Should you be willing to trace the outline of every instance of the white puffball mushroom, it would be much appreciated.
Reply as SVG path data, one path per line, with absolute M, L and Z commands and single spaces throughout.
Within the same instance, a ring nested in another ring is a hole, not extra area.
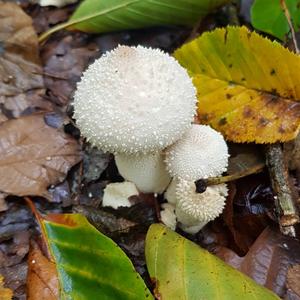
M 83 75 L 77 86 L 74 98 L 74 115 L 77 124 L 83 136 L 92 144 L 105 151 L 130 154 L 155 152 L 163 149 L 178 140 L 191 125 L 196 108 L 196 90 L 186 70 L 171 56 L 158 49 L 147 48 L 140 46 L 135 47 L 120 46 L 107 53 L 90 65 Z
M 134 182 L 138 189 L 140 191 L 144 193 L 161 193 L 165 190 L 171 179 L 166 169 L 163 157 L 159 151 L 155 153 L 135 155 L 117 154 L 116 153 L 115 158 L 116 164 L 120 173 L 124 179 Z
M 228 190 L 226 184 L 215 185 L 213 186 L 208 186 L 205 192 L 201 193 L 197 193 L 195 185 L 193 181 L 188 181 L 180 179 L 176 187 L 176 191 L 177 201 L 175 213 L 176 213 L 177 219 L 183 226 L 181 228 L 184 230 L 190 227 L 194 227 L 193 231 L 197 228 L 199 228 L 198 231 L 206 224 L 214 219 L 220 215 L 224 209 L 226 198 L 228 194 Z
M 108 207 L 106 206 L 113 207 L 115 210 L 119 207 L 128 207 L 132 206 L 132 204 L 128 199 L 130 196 L 139 195 L 139 193 L 134 183 L 126 181 L 125 182 L 117 183 L 111 183 L 106 186 L 104 190 L 104 192 L 102 204 L 103 207 Z
M 175 205 L 169 203 L 165 203 L 161 205 L 162 209 L 160 213 L 162 223 L 163 223 L 168 227 L 173 230 L 175 230 L 177 221 L 176 220 L 175 209 Z
M 165 160 L 168 171 L 172 177 L 179 177 L 189 181 L 193 181 L 221 175 L 227 168 L 229 155 L 227 145 L 222 135 L 210 127 L 211 126 L 193 124 L 191 128 L 184 134 L 182 138 L 166 149 L 165 153 L 167 158 Z

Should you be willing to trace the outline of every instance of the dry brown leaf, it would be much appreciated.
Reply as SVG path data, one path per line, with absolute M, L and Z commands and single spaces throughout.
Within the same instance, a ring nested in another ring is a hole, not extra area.
M 289 268 L 287 275 L 287 286 L 289 290 L 290 290 L 299 297 L 300 297 L 300 263 Z
M 0 299 L 3 300 L 11 300 L 13 295 L 13 293 L 10 289 L 3 287 L 3 278 L 0 273 Z
M 34 110 L 38 108 L 46 109 L 50 108 L 50 102 L 41 99 L 44 93 L 44 86 L 40 62 L 37 36 L 33 28 L 31 19 L 17 4 L 10 2 L 0 2 L 0 94 L 0 106 L 1 110 L 0 117 L 0 123 L 11 117 L 17 117 L 26 110 Z
M 29 254 L 28 260 L 29 270 L 28 268 L 27 287 L 27 300 L 41 300 L 43 299 L 48 300 L 59 300 L 59 286 L 58 277 L 55 264 L 47 259 L 42 253 L 37 244 L 33 242 L 32 248 Z
M 81 158 L 79 143 L 60 129 L 50 127 L 44 121 L 45 114 L 36 114 L 34 115 L 22 117 L 4 122 L 0 127 L 0 175 L 0 191 L 10 194 L 21 196 L 30 195 L 34 195 L 48 197 L 47 187 L 53 184 L 63 181 L 67 173 L 72 166 L 79 162 Z
M 300 242 L 294 239 L 283 235 L 277 230 L 266 228 L 261 234 L 252 246 L 246 256 L 242 258 L 237 255 L 231 250 L 224 247 L 217 249 L 216 254 L 225 261 L 241 271 L 253 279 L 260 284 L 272 290 L 277 294 L 282 297 L 286 294 L 286 287 L 287 273 L 290 266 L 296 264 L 300 264 Z

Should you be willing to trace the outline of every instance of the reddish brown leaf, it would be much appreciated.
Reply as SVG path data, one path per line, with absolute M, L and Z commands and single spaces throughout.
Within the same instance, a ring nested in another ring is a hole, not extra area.
M 29 270 L 28 268 L 27 287 L 27 294 L 28 300 L 38 300 L 42 299 L 53 300 L 57 300 L 59 297 L 59 286 L 58 277 L 55 264 L 47 259 L 42 253 L 37 244 L 33 242 L 32 248 L 29 254 L 28 260 Z
M 0 116 L 0 123 L 11 117 L 16 117 L 25 111 L 30 111 L 39 108 L 46 109 L 50 108 L 50 103 L 41 99 L 44 93 L 44 87 L 42 75 L 42 69 L 40 65 L 39 52 L 37 36 L 32 26 L 32 20 L 17 4 L 10 2 L 0 2 L 0 94 L 0 104 L 2 104 Z
M 0 126 L 0 173 L 6 175 L 0 177 L 0 190 L 6 193 L 20 196 L 31 195 L 36 195 L 48 197 L 47 186 L 63 181 L 67 173 L 71 167 L 80 161 L 80 149 L 77 141 L 72 138 L 59 129 L 48 126 L 44 121 L 44 114 L 38 114 L 7 121 Z
M 292 265 L 300 263 L 300 242 L 294 239 L 283 235 L 277 230 L 269 228 L 266 228 L 261 234 L 252 246 L 246 256 L 242 258 L 237 255 L 231 250 L 224 247 L 217 249 L 216 254 L 228 263 L 237 268 L 260 284 L 263 285 L 272 290 L 281 297 L 285 295 L 286 291 L 286 282 L 288 269 Z

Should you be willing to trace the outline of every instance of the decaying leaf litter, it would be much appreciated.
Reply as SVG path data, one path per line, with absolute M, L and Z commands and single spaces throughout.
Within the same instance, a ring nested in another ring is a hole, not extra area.
M 150 288 L 152 287 L 147 272 L 144 256 L 145 235 L 150 224 L 157 222 L 159 217 L 158 200 L 150 195 L 141 195 L 132 199 L 134 206 L 117 210 L 100 208 L 103 190 L 107 183 L 122 181 L 111 156 L 91 147 L 80 138 L 78 130 L 67 117 L 73 115 L 70 103 L 76 83 L 80 78 L 82 72 L 95 58 L 121 44 L 158 47 L 171 53 L 191 37 L 191 30 L 184 27 L 154 28 L 95 35 L 62 31 L 55 34 L 45 43 L 38 46 L 36 32 L 29 26 L 29 34 L 34 41 L 21 42 L 24 49 L 8 47 L 7 37 L 20 30 L 24 13 L 17 8 L 9 9 L 4 10 L 17 16 L 21 24 L 8 33 L 4 31 L 4 66 L 7 61 L 29 64 L 28 68 L 24 67 L 27 73 L 17 71 L 13 74 L 23 82 L 23 76 L 27 77 L 25 85 L 18 86 L 18 81 L 11 83 L 14 78 L 7 78 L 3 86 L 4 90 L 1 119 L 5 123 L 2 127 L 17 128 L 8 132 L 12 135 L 8 142 L 21 152 L 15 152 L 22 157 L 14 168 L 14 179 L 21 175 L 28 192 L 18 185 L 19 191 L 15 190 L 14 181 L 8 180 L 4 175 L 4 186 L 12 186 L 12 190 L 1 187 L 2 197 L 1 207 L 3 211 L 0 216 L 1 228 L 0 272 L 4 276 L 6 285 L 12 289 L 16 299 L 25 299 L 26 295 L 27 258 L 36 255 L 41 261 L 36 243 L 28 241 L 37 236 L 37 228 L 31 213 L 20 196 L 31 195 L 37 208 L 44 213 L 78 212 L 86 215 L 93 224 L 104 233 L 114 239 L 129 256 L 136 268 Z M 223 215 L 207 226 L 195 236 L 190 236 L 181 231 L 180 233 L 218 255 L 282 297 L 292 297 L 298 293 L 294 283 L 300 258 L 297 252 L 300 244 L 294 239 L 280 236 L 276 227 L 276 217 L 274 213 L 274 198 L 267 173 L 263 172 L 231 183 L 229 199 Z M 44 8 L 24 2 L 21 7 L 33 18 L 35 29 L 38 33 L 42 33 L 51 26 L 65 21 L 76 5 L 65 8 Z M 262 151 L 258 146 L 240 146 L 233 145 L 231 152 L 241 170 L 253 168 L 254 172 L 263 168 L 261 160 L 256 157 L 253 164 L 253 154 Z M 236 12 L 236 6 L 229 5 L 208 16 L 196 30 L 203 32 L 209 28 L 226 25 L 233 22 L 232 10 Z M 56 299 L 57 289 L 50 284 L 45 288 L 38 285 L 36 290 L 27 290 L 33 300 L 39 293 L 39 288 L 44 291 L 49 299 Z M 40 280 L 32 276 L 39 273 L 41 278 L 51 271 L 51 266 L 44 271 L 33 271 L 33 265 L 29 264 L 30 276 L 27 280 Z M 46 146 L 40 150 L 42 155 L 32 159 L 32 154 L 25 149 L 28 144 L 31 149 Z M 29 183 L 34 172 L 43 174 L 31 190 Z M 30 138 L 18 142 L 18 134 L 27 134 Z M 36 52 L 29 51 L 33 58 L 28 57 L 28 50 L 33 48 L 40 50 L 40 58 Z M 257 260 L 264 265 L 264 270 L 255 268 Z M 1 169 L 7 174 L 5 154 Z M 299 188 L 297 177 L 293 178 L 296 192 Z M 58 141 L 62 142 L 63 153 L 59 151 Z M 2 138 L 6 139 L 10 136 L 3 130 Z M 50 158 L 55 154 L 51 151 L 57 151 L 55 162 Z M 30 17 L 25 18 L 25 24 L 31 23 Z M 46 261 L 41 263 L 41 268 L 50 263 Z M 277 257 L 278 248 L 284 253 Z M 16 162 L 16 158 L 12 155 L 11 160 Z M 34 134 L 29 134 L 31 126 Z

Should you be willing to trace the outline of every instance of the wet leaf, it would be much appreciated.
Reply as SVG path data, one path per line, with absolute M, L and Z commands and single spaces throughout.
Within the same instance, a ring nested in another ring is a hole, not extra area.
M 136 0 L 112 0 L 110 1 L 84 0 L 72 16 L 69 21 L 58 26 L 41 36 L 41 41 L 51 33 L 66 27 L 86 32 L 99 33 L 121 30 L 141 28 L 162 25 L 184 25 L 191 26 L 213 10 L 230 0 L 190 0 L 188 3 L 180 0 L 164 0 L 158 1 Z
M 252 278 L 258 283 L 267 287 L 283 298 L 286 290 L 286 280 L 288 271 L 291 265 L 300 264 L 300 242 L 294 239 L 283 235 L 277 230 L 269 228 L 266 228 L 251 247 L 246 256 L 240 257 L 230 250 L 225 248 L 221 248 L 216 251 L 216 254 L 230 264 L 237 268 L 242 272 Z
M 58 278 L 56 268 L 54 263 L 47 259 L 43 254 L 36 243 L 32 243 L 32 248 L 29 254 L 28 261 L 29 268 L 27 278 L 27 294 L 28 300 L 38 300 L 42 299 L 53 300 L 57 300 L 59 295 L 59 289 Z
M 0 123 L 12 117 L 17 117 L 25 112 L 37 110 L 38 108 L 47 109 L 51 107 L 50 103 L 42 99 L 44 92 L 44 87 L 42 75 L 42 69 L 40 65 L 38 42 L 37 36 L 32 26 L 32 20 L 17 4 L 10 2 L 0 2 L 0 94 Z
M 152 224 L 149 230 L 146 239 L 146 260 L 149 273 L 154 282 L 156 282 L 156 296 L 160 299 L 187 299 L 191 300 L 210 299 L 228 299 L 232 300 L 237 299 L 279 299 L 275 294 L 259 285 L 246 276 L 235 270 L 210 253 L 162 225 L 158 224 Z
M 282 41 L 286 41 L 287 37 L 290 32 L 290 28 L 285 15 L 283 11 L 279 0 L 278 1 L 270 0 L 255 0 L 252 6 L 251 11 L 251 22 L 254 27 L 255 28 L 270 34 L 282 40 Z M 297 31 L 300 25 L 300 0 L 285 0 L 288 9 L 295 29 Z
M 0 273 L 0 299 L 5 300 L 11 300 L 13 295 L 13 292 L 9 289 L 4 287 L 3 284 L 3 278 Z
M 300 122 L 300 88 L 298 72 L 300 65 L 300 57 L 290 52 L 279 44 L 262 37 L 255 32 L 251 32 L 245 27 L 227 27 L 206 33 L 177 50 L 174 55 L 183 66 L 188 69 L 198 92 L 198 113 L 200 122 L 210 125 L 224 134 L 227 140 L 239 142 L 273 143 L 279 141 L 287 141 L 295 138 L 299 130 Z
M 0 177 L 0 190 L 6 193 L 20 196 L 29 195 L 35 195 L 49 197 L 47 190 L 47 186 L 63 181 L 67 173 L 71 167 L 80 161 L 80 148 L 76 140 L 67 135 L 60 129 L 53 128 L 47 125 L 44 121 L 44 114 L 37 114 L 7 121 L 0 126 L 0 173 L 6 175 Z
M 61 288 L 60 298 L 65 299 L 98 299 L 100 294 L 102 299 L 112 300 L 127 299 L 134 300 L 153 299 L 148 289 L 128 258 L 114 242 L 96 230 L 93 226 L 89 224 L 85 217 L 78 214 L 67 214 L 63 215 L 50 215 L 45 218 L 40 220 L 52 255 L 54 259 L 59 276 L 59 281 Z

